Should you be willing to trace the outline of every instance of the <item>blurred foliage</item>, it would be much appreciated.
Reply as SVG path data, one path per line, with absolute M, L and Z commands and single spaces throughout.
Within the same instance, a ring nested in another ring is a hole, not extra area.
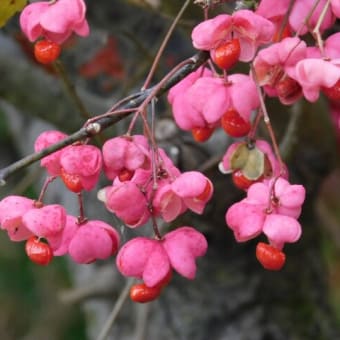
M 2 254 L 0 258 L 0 269 L 2 273 L 0 277 L 0 332 L 2 340 L 18 339 L 22 337 L 26 339 L 63 339 L 67 340 L 80 339 L 86 339 L 85 328 L 85 323 L 78 307 L 62 305 L 58 300 L 57 296 L 60 289 L 71 285 L 67 269 L 67 265 L 64 260 L 60 258 L 54 259 L 53 264 L 47 267 L 40 267 L 33 264 L 28 259 L 24 250 L 24 243 L 15 243 L 9 242 L 6 233 L 0 233 L 0 246 L 2 250 Z
M 1 340 L 15 340 L 20 338 L 31 339 L 67 340 L 86 339 L 85 328 L 85 322 L 79 306 L 62 305 L 58 298 L 58 290 L 72 286 L 66 260 L 62 258 L 55 258 L 50 266 L 46 267 L 37 266 L 30 261 L 26 255 L 24 248 L 24 242 L 19 243 L 10 241 L 3 231 L 0 235 L 0 247 L 1 251 L 0 262 L 0 335 Z M 4 114 L 0 110 L 0 133 L 1 153 L 4 158 L 4 149 L 13 158 L 17 157 L 10 132 L 7 126 Z M 33 198 L 37 194 L 31 185 L 22 195 Z M 7 195 L 11 189 L 11 185 L 1 189 L 1 198 Z M 9 160 L 1 159 L 6 162 Z
M 24 248 L 24 242 L 20 243 L 14 243 L 9 241 L 5 233 L 0 233 L 0 246 L 2 250 L 0 260 L 0 269 L 2 274 L 0 278 L 0 332 L 2 340 L 9 340 L 24 337 L 28 339 L 63 339 L 67 340 L 80 339 L 86 339 L 84 319 L 80 310 L 79 306 L 62 305 L 58 298 L 58 291 L 70 287 L 71 283 L 66 261 L 62 258 L 55 258 L 50 266 L 46 267 L 41 267 L 34 264 L 27 258 Z
M 332 305 L 335 310 L 337 319 L 340 323 L 340 284 L 339 286 L 340 278 L 340 199 L 339 191 L 340 185 L 340 168 L 338 165 L 326 179 L 322 187 L 317 204 L 317 209 L 321 224 L 324 231 L 322 242 L 322 249 L 323 255 L 327 264 L 328 281 L 330 286 L 330 300 Z

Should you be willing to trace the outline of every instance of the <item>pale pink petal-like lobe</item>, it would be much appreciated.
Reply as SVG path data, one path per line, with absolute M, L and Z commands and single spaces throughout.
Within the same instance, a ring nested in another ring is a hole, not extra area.
M 158 243 L 153 249 L 145 265 L 143 273 L 143 281 L 147 286 L 152 287 L 156 285 L 165 278 L 171 268 L 168 256 L 162 244 Z
M 150 256 L 153 251 L 158 245 L 158 241 L 154 240 L 144 237 L 136 237 L 129 241 L 124 244 L 120 249 L 117 256 L 116 261 L 117 267 L 121 274 L 125 276 L 138 278 L 142 280 L 144 269 Z
M 50 130 L 42 132 L 35 141 L 34 148 L 35 152 L 38 152 L 58 142 L 59 142 L 67 137 L 67 135 L 59 131 L 55 130 Z M 55 152 L 41 159 L 41 166 L 46 168 L 48 173 L 53 176 L 57 176 L 61 174 L 60 156 L 64 149 Z
M 196 258 L 199 257 L 204 256 L 207 250 L 207 241 L 203 234 L 191 227 L 185 226 L 186 227 L 181 227 L 169 233 L 164 236 L 163 245 L 168 255 L 172 267 L 181 275 L 189 279 L 194 279 L 196 274 Z
M 314 0 L 296 0 L 293 5 L 292 10 L 289 16 L 289 23 L 291 27 L 301 35 L 307 33 L 308 29 L 304 19 L 308 16 L 309 18 L 308 23 L 309 27 L 313 27 L 317 24 L 323 10 L 326 5 L 327 0 L 321 0 L 316 4 Z M 328 29 L 333 24 L 335 19 L 330 8 L 329 7 L 325 13 L 321 22 L 320 29 L 321 33 L 326 29 Z M 315 3 L 316 7 L 314 9 Z M 313 14 L 310 16 L 311 12 Z
M 92 190 L 97 184 L 102 167 L 102 160 L 101 151 L 96 147 L 92 145 L 73 145 L 64 149 L 60 155 L 60 164 L 67 174 L 80 176 L 79 177 L 82 185 L 85 190 Z
M 263 225 L 265 218 L 264 208 L 262 205 L 250 204 L 243 200 L 243 201 L 236 203 L 229 207 L 225 216 L 227 226 L 232 229 L 234 233 L 235 238 L 238 242 L 242 242 L 247 241 L 259 235 L 262 231 Z
M 43 13 L 48 10 L 49 6 L 48 2 L 36 2 L 29 5 L 25 7 L 21 13 L 20 18 L 20 25 L 23 32 L 31 42 L 35 41 L 42 33 L 43 29 L 40 24 L 40 18 Z
M 297 241 L 300 237 L 302 232 L 301 227 L 299 223 L 296 219 L 289 216 L 280 215 L 276 214 L 271 214 L 266 217 L 265 222 L 263 226 L 263 231 L 272 245 L 281 250 L 285 243 L 292 243 Z
M 108 210 L 114 213 L 121 219 L 130 227 L 135 227 L 140 226 L 146 222 L 150 216 L 148 209 L 147 202 L 146 198 L 138 187 L 132 182 L 128 181 L 129 182 L 124 182 L 119 185 L 104 188 L 104 201 L 106 206 Z
M 193 46 L 198 49 L 203 50 L 208 50 L 212 49 L 216 47 L 218 43 L 224 40 L 231 30 L 232 26 L 232 17 L 226 14 L 222 14 L 210 19 L 202 22 L 195 27 L 192 32 L 192 36 Z
M 242 74 L 234 74 L 228 77 L 228 79 L 231 83 L 229 90 L 231 101 L 230 105 L 234 108 L 245 121 L 249 121 L 252 111 L 256 109 L 260 104 L 258 95 L 256 90 L 256 86 L 253 80 L 249 76 Z M 247 94 L 245 97 L 245 93 Z
M 334 15 L 338 18 L 340 18 L 340 2 L 337 0 L 331 0 L 331 8 Z
M 56 256 L 62 256 L 68 253 L 69 245 L 71 241 L 79 227 L 79 223 L 78 225 L 77 220 L 78 219 L 73 216 L 67 215 L 66 219 L 66 223 L 64 228 L 61 233 L 56 236 L 52 237 L 51 235 L 48 239 L 48 242 L 53 251 L 53 255 Z
M 56 236 L 61 233 L 66 223 L 66 211 L 64 207 L 55 203 L 50 205 L 46 205 L 41 208 L 35 208 L 30 210 L 23 215 L 22 220 L 27 229 L 28 229 L 35 235 L 39 237 L 43 237 L 47 238 L 50 236 Z
M 319 92 L 321 87 L 331 87 L 339 80 L 340 76 L 340 67 L 331 61 L 313 58 L 310 58 L 299 61 L 296 66 L 296 79 L 302 87 L 303 92 L 306 99 L 311 102 L 315 102 L 319 97 Z
M 0 228 L 6 230 L 8 233 L 9 238 L 13 241 L 21 241 L 29 238 L 33 233 L 25 227 L 22 220 L 22 216 L 30 210 L 34 208 L 34 200 L 25 197 L 12 195 L 6 197 L 0 201 Z
M 68 251 L 72 259 L 77 263 L 90 263 L 98 259 L 105 260 L 117 251 L 119 240 L 111 235 L 113 234 L 107 230 L 112 228 L 102 221 L 91 220 L 86 222 L 85 224 L 80 225 L 76 232 L 73 236 L 69 244 Z
M 165 184 L 161 183 L 158 187 L 157 191 L 156 191 L 153 199 L 153 203 L 154 211 L 157 216 L 159 213 L 166 222 L 170 222 L 179 216 L 179 214 L 183 212 L 183 202 L 181 198 L 173 192 L 170 184 Z
M 74 32 L 81 36 L 86 37 L 89 33 L 89 27 L 85 17 L 86 7 L 84 0 L 59 0 L 52 2 L 35 2 L 25 7 L 20 17 L 20 25 L 23 32 L 28 38 L 32 42 L 41 37 L 59 44 L 61 44 L 67 40 L 71 35 Z

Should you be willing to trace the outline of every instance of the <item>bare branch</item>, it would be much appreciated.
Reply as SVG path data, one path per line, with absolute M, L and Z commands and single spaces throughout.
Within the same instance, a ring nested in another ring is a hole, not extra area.
M 98 134 L 107 128 L 114 125 L 132 112 L 129 111 L 99 118 L 96 122 L 83 127 L 63 140 L 50 146 L 36 153 L 31 154 L 12 164 L 7 167 L 0 170 L 0 185 L 6 184 L 6 179 L 17 171 L 26 167 L 52 153 L 76 142 Z M 158 84 L 151 88 L 147 89 L 128 97 L 128 100 L 124 100 L 120 101 L 121 104 L 117 106 L 115 111 L 124 111 L 130 109 L 136 109 L 143 104 L 146 99 L 149 98 L 150 94 L 154 94 L 159 97 L 176 84 L 186 76 L 201 66 L 209 58 L 209 53 L 205 51 L 201 51 L 195 55 L 189 60 L 192 61 L 182 67 L 164 82 L 162 86 Z M 166 75 L 163 79 L 167 77 Z

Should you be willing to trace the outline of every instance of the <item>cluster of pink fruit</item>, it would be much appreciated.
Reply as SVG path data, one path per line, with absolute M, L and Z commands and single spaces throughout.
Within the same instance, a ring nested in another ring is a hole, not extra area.
M 174 165 L 162 149 L 154 150 L 149 146 L 146 138 L 141 135 L 116 137 L 106 141 L 102 151 L 95 146 L 81 143 L 77 143 L 66 147 L 43 158 L 41 164 L 49 175 L 48 183 L 59 177 L 69 190 L 79 195 L 84 190 L 93 190 L 97 184 L 102 168 L 109 179 L 113 181 L 111 185 L 99 191 L 98 196 L 110 211 L 116 214 L 128 227 L 135 228 L 143 225 L 152 219 L 156 225 L 156 218 L 161 218 L 167 222 L 171 222 L 188 209 L 201 214 L 212 196 L 213 188 L 211 181 L 199 172 L 193 171 L 181 173 Z M 26 251 L 31 260 L 39 264 L 45 265 L 49 263 L 53 256 L 69 255 L 76 263 L 90 263 L 98 259 L 106 259 L 117 252 L 119 245 L 119 235 L 113 227 L 100 220 L 87 220 L 84 216 L 76 217 L 68 215 L 64 207 L 58 204 L 45 205 L 41 198 L 34 200 L 19 196 L 9 196 L 0 201 L 0 220 L 1 228 L 7 231 L 11 241 L 26 241 Z M 173 269 L 186 278 L 194 279 L 196 271 L 196 258 L 204 255 L 207 249 L 207 241 L 203 235 L 192 227 L 182 226 L 161 236 L 156 226 L 156 238 L 138 237 L 126 243 L 119 251 L 117 258 L 117 267 L 123 275 L 143 279 L 144 295 L 150 289 L 159 293 L 171 274 Z M 64 133 L 57 131 L 45 131 L 35 141 L 35 151 L 39 151 L 67 137 Z
M 180 128 L 191 132 L 196 141 L 203 142 L 210 138 L 216 128 L 221 127 L 231 137 L 247 137 L 245 141 L 232 144 L 224 156 L 219 168 L 224 173 L 231 173 L 235 185 L 247 192 L 247 198 L 231 206 L 226 212 L 226 223 L 233 231 L 237 241 L 242 242 L 258 236 L 262 231 L 267 237 L 270 244 L 259 243 L 256 252 L 257 258 L 266 269 L 280 270 L 285 262 L 285 255 L 282 251 L 285 242 L 296 242 L 301 236 L 301 227 L 297 220 L 300 215 L 305 196 L 305 191 L 302 185 L 291 185 L 288 181 L 288 172 L 276 148 L 275 153 L 267 142 L 254 138 L 258 120 L 253 118 L 253 114 L 256 109 L 258 118 L 262 113 L 267 120 L 261 89 L 268 97 L 276 97 L 284 105 L 293 104 L 302 97 L 314 103 L 322 92 L 330 102 L 336 128 L 340 136 L 340 33 L 331 34 L 324 42 L 321 35 L 333 25 L 336 19 L 340 17 L 340 3 L 336 1 L 295 1 L 289 10 L 290 0 L 285 0 L 278 3 L 270 0 L 261 0 L 256 11 L 244 10 L 235 11 L 232 15 L 222 14 L 204 21 L 195 27 L 192 33 L 193 44 L 197 49 L 209 51 L 212 62 L 223 71 L 222 75 L 207 68 L 201 68 L 186 78 L 170 90 L 168 98 L 173 110 L 174 119 Z M 231 68 L 238 62 L 251 63 L 250 74 L 229 73 Z M 316 44 L 309 47 L 301 37 L 310 31 L 315 38 Z
M 305 198 L 305 188 L 301 185 L 290 185 L 288 181 L 288 172 L 277 160 L 269 144 L 261 139 L 253 143 L 239 142 L 232 144 L 226 152 L 220 164 L 220 170 L 225 173 L 232 173 L 233 181 L 237 187 L 247 191 L 247 197 L 240 202 L 234 204 L 228 209 L 225 217 L 227 225 L 233 230 L 237 242 L 243 242 L 256 237 L 263 232 L 269 240 L 269 245 L 259 242 L 256 253 L 257 258 L 266 269 L 275 270 L 281 269 L 285 262 L 285 256 L 282 249 L 286 242 L 295 242 L 301 237 L 301 227 L 297 220 L 301 213 L 301 207 Z
M 254 138 L 259 120 L 254 118 L 254 113 L 266 116 L 262 91 L 268 96 L 277 97 L 284 106 L 294 103 L 303 96 L 310 102 L 317 101 L 321 90 L 332 103 L 333 115 L 338 121 L 340 116 L 340 33 L 331 34 L 324 42 L 321 35 L 340 17 L 340 4 L 338 0 L 296 0 L 291 9 L 289 0 L 276 1 L 262 0 L 255 11 L 239 10 L 231 15 L 222 14 L 198 24 L 191 33 L 194 48 L 210 52 L 211 60 L 224 74 L 217 73 L 212 63 L 210 68 L 203 66 L 185 78 L 170 90 L 168 98 L 173 110 L 174 119 L 180 128 L 191 133 L 196 141 L 205 142 L 219 126 L 231 137 L 247 137 L 245 141 L 236 142 L 228 148 L 220 165 L 221 172 L 231 173 L 235 185 L 247 192 L 247 197 L 231 206 L 226 213 L 226 223 L 233 231 L 237 241 L 242 242 L 256 237 L 262 233 L 268 238 L 268 243 L 260 242 L 256 249 L 256 256 L 265 269 L 280 270 L 285 262 L 284 245 L 288 242 L 295 242 L 301 237 L 301 227 L 298 220 L 305 197 L 305 189 L 300 185 L 291 185 L 288 181 L 288 172 L 280 157 L 277 146 L 273 149 L 267 142 Z M 142 135 L 127 135 L 107 140 L 101 149 L 81 141 L 43 158 L 41 164 L 48 172 L 50 180 L 60 178 L 68 189 L 81 197 L 82 190 L 93 190 L 96 186 L 102 169 L 112 184 L 98 191 L 98 199 L 130 228 L 137 228 L 151 221 L 156 235 L 152 238 L 142 237 L 134 238 L 121 247 L 117 256 L 117 267 L 123 275 L 142 279 L 143 283 L 132 286 L 131 297 L 134 301 L 145 302 L 156 299 L 171 279 L 173 269 L 188 279 L 195 278 L 197 257 L 203 256 L 208 248 L 206 238 L 191 226 L 182 226 L 161 236 L 156 219 L 172 222 L 189 209 L 201 215 L 213 192 L 213 185 L 209 179 L 197 171 L 181 172 L 162 149 Z M 87 220 L 83 214 L 78 218 L 68 215 L 64 207 L 57 204 L 45 205 L 41 197 L 37 200 L 16 196 L 9 196 L 0 201 L 0 224 L 13 241 L 26 240 L 26 252 L 33 261 L 40 264 L 48 264 L 53 257 L 68 254 L 76 263 L 89 263 L 99 259 L 106 259 L 119 250 L 119 235 L 113 227 L 99 220 Z M 43 38 L 35 44 L 36 58 L 43 63 L 50 63 L 59 56 L 61 44 L 74 32 L 81 36 L 88 36 L 89 28 L 85 17 L 86 7 L 83 0 L 58 0 L 50 2 L 34 2 L 24 9 L 20 18 L 21 28 L 31 42 Z M 36 141 L 34 150 L 39 151 L 66 137 L 62 132 L 48 131 L 41 134 Z M 238 61 L 251 64 L 250 74 L 227 74 Z M 308 32 L 312 32 L 317 44 L 308 47 L 301 37 Z M 272 135 L 273 146 L 276 142 Z
M 246 136 L 251 129 L 251 112 L 259 107 L 259 96 L 255 83 L 263 88 L 266 94 L 271 97 L 276 97 L 285 105 L 292 104 L 303 96 L 310 102 L 314 102 L 318 99 L 320 90 L 333 102 L 340 102 L 340 33 L 331 34 L 324 43 L 321 38 L 317 42 L 323 46 L 308 46 L 300 37 L 307 32 L 305 21 L 309 14 L 313 14 L 307 23 L 313 28 L 320 19 L 319 33 L 331 27 L 340 15 L 340 6 L 338 1 L 331 1 L 331 6 L 326 0 L 320 1 L 313 12 L 314 1 L 296 1 L 289 16 L 288 21 L 284 27 L 286 13 L 288 13 L 289 1 L 281 1 L 278 6 L 273 6 L 272 0 L 262 0 L 256 11 L 240 10 L 231 15 L 222 14 L 201 23 L 195 27 L 192 33 L 193 46 L 198 49 L 210 51 L 211 60 L 225 73 L 223 77 L 204 68 L 189 76 L 170 91 L 169 100 L 173 107 L 174 118 L 179 127 L 192 133 L 196 141 L 206 141 L 219 125 L 232 137 Z M 244 74 L 225 74 L 239 61 L 252 63 L 253 69 L 249 76 Z M 291 38 L 294 30 L 297 36 Z M 320 16 L 325 8 L 324 17 Z
M 23 32 L 31 42 L 35 42 L 37 39 L 41 39 L 35 43 L 34 52 L 36 59 L 43 64 L 48 64 L 56 60 L 59 56 L 61 52 L 61 45 L 74 33 L 84 37 L 88 36 L 90 31 L 88 23 L 86 19 L 86 6 L 83 0 L 59 0 L 55 1 L 40 1 L 29 4 L 25 7 L 20 16 L 20 25 Z

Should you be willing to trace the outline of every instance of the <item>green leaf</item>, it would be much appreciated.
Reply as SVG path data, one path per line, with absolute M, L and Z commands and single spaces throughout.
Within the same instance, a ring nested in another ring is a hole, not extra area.
M 24 0 L 1 0 L 0 3 L 0 28 L 4 26 L 7 22 L 16 12 L 21 11 L 28 1 Z

